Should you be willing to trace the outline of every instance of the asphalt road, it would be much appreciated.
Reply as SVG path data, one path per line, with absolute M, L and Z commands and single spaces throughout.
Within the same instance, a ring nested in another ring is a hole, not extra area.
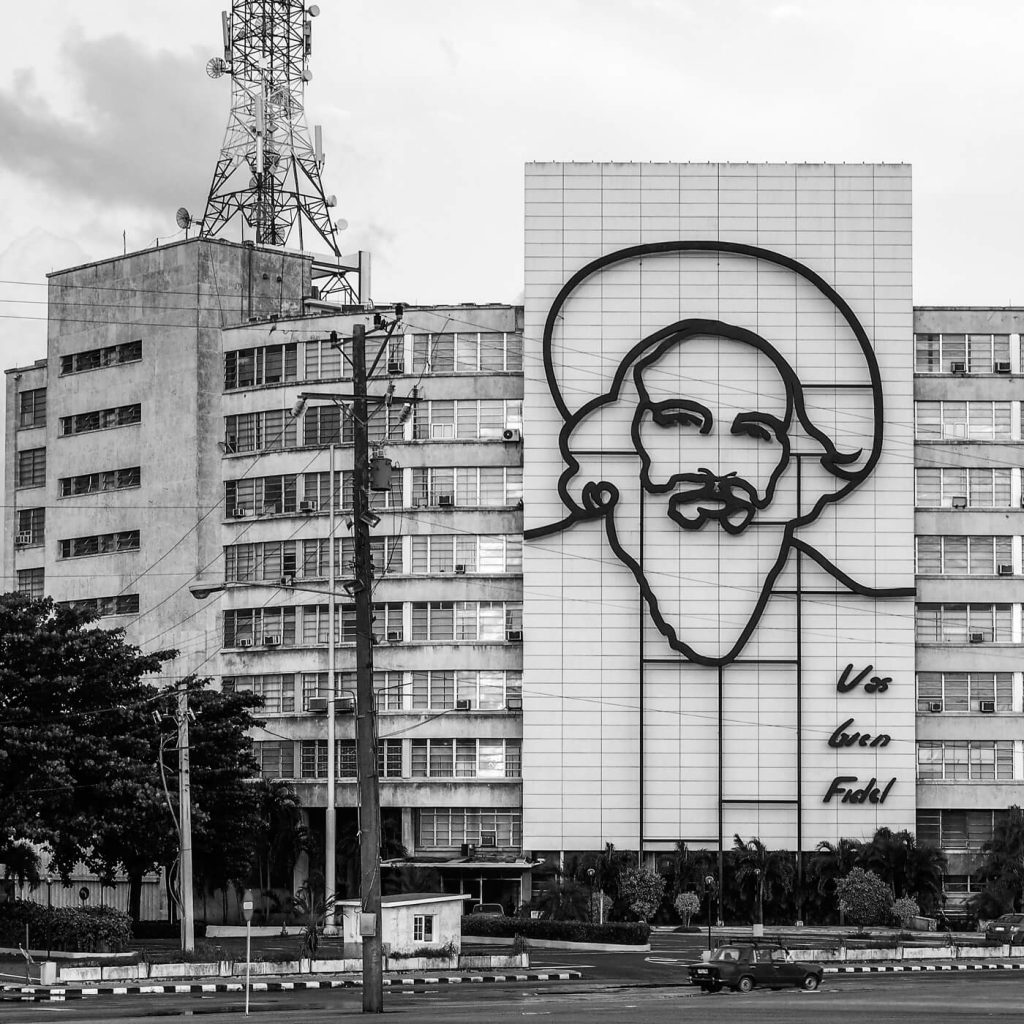
M 796 1022 L 843 1024 L 871 1020 L 872 1024 L 957 1024 L 980 1021 L 1020 1021 L 1024 978 L 1016 972 L 986 974 L 858 976 L 828 979 L 816 994 L 796 991 L 702 994 L 691 988 L 608 984 L 600 980 L 562 983 L 448 987 L 385 993 L 385 1015 L 414 1024 L 464 1024 L 522 1022 L 542 1017 L 565 1024 L 672 1024 L 680 1022 Z M 38 1024 L 42 1022 L 142 1021 L 163 1018 L 206 1016 L 226 1024 L 243 1021 L 241 998 L 236 995 L 97 997 L 63 1003 L 30 1004 L 7 1002 L 0 1004 L 0 1018 L 6 1024 Z M 360 992 L 347 990 L 332 992 L 255 994 L 250 1015 L 285 1024 L 315 1024 L 360 1015 Z

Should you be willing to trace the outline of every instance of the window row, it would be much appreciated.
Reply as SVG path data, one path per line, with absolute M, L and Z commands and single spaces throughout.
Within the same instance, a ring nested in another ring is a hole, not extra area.
M 272 451 L 295 447 L 297 436 L 297 420 L 286 410 L 272 410 L 225 416 L 225 453 L 234 453 L 254 451 Z
M 956 780 L 969 781 L 1009 780 L 1013 778 L 1013 741 L 917 741 L 918 781 Z
M 133 341 L 62 355 L 60 359 L 60 375 L 65 375 L 108 366 L 142 360 L 142 340 Z
M 916 574 L 923 576 L 956 575 L 983 576 L 1013 575 L 1012 552 L 1012 538 L 1007 536 L 920 536 L 916 538 Z
M 506 430 L 522 431 L 522 401 L 507 399 L 454 399 L 450 400 L 429 400 L 418 403 L 414 410 L 412 420 L 412 438 L 420 440 L 479 439 L 501 438 Z
M 137 487 L 141 485 L 141 468 L 137 466 L 61 478 L 59 482 L 59 495 L 64 497 Z
M 947 467 L 943 468 L 919 468 L 915 469 L 916 505 L 922 507 L 982 508 L 1011 508 L 1011 468 L 1001 468 Z
M 18 428 L 28 428 L 46 426 L 46 387 L 24 390 L 18 394 Z
M 915 334 L 915 373 L 1010 373 L 1010 337 L 1005 334 Z
M 416 839 L 418 848 L 458 848 L 465 843 L 482 848 L 494 847 L 519 849 L 522 844 L 522 811 L 500 808 L 466 808 L 436 807 L 419 809 L 416 821 L 417 829 Z
M 45 570 L 41 567 L 17 570 L 16 579 L 16 586 L 17 592 L 34 599 L 43 598 L 45 590 Z
M 915 612 L 915 640 L 920 643 L 1008 643 L 1012 641 L 1012 606 L 1008 604 L 932 604 L 918 603 Z
M 1011 401 L 915 401 L 915 439 L 920 440 L 970 440 L 991 441 L 1015 439 L 1012 424 Z
M 991 839 L 995 830 L 1005 818 L 1006 810 L 926 809 L 918 809 L 916 817 L 916 836 L 918 843 L 937 846 L 944 850 L 980 850 L 982 845 Z M 949 887 L 950 876 L 946 876 L 943 887 L 946 892 L 956 891 Z
M 25 449 L 17 452 L 15 472 L 15 484 L 16 488 L 36 487 L 45 485 L 46 479 L 46 447 L 32 449 Z
M 62 606 L 92 612 L 99 617 L 105 617 L 138 613 L 140 609 L 139 594 L 122 594 L 110 597 L 79 599 L 59 602 Z
M 15 546 L 20 547 L 31 547 L 44 545 L 45 539 L 45 508 L 41 507 L 18 509 L 16 516 Z
M 521 777 L 521 742 L 517 740 L 489 739 L 440 739 L 408 741 L 409 753 L 406 761 L 406 740 L 378 740 L 378 772 L 381 778 L 473 778 L 488 779 Z M 326 740 L 276 740 L 254 742 L 254 752 L 262 777 L 319 779 L 328 777 L 328 745 Z M 335 750 L 335 779 L 355 779 L 357 774 L 357 753 L 355 740 L 337 739 Z
M 59 558 L 64 559 L 109 553 L 140 550 L 140 530 L 129 530 L 103 534 L 59 540 Z
M 330 574 L 330 545 L 326 539 L 312 539 L 301 541 L 293 540 L 225 546 L 225 580 L 229 582 L 243 582 L 269 580 L 286 584 L 290 578 L 328 579 Z M 403 546 L 401 537 L 377 537 L 371 539 L 370 546 L 374 575 L 399 574 L 403 573 Z M 335 538 L 335 579 L 350 578 L 353 574 L 355 540 L 351 537 Z
M 405 606 L 400 602 L 373 605 L 373 631 L 379 641 L 400 642 L 407 639 L 413 642 L 516 642 L 522 639 L 522 602 L 482 601 L 461 601 L 457 602 L 413 602 L 408 607 L 411 630 L 407 638 L 405 626 Z M 315 646 L 328 644 L 330 640 L 329 604 L 229 610 L 223 613 L 223 647 L 264 646 Z M 336 643 L 354 643 L 357 635 L 355 605 L 342 604 L 335 607 L 334 635 Z
M 918 672 L 916 677 L 917 683 L 917 711 L 925 712 L 1007 712 L 1012 710 L 1012 692 L 1013 674 L 1009 672 L 996 673 L 988 672 Z
M 59 423 L 59 433 L 64 436 L 141 423 L 141 403 L 126 405 L 61 417 Z
M 448 373 L 517 372 L 522 370 L 522 337 L 515 334 L 492 332 L 460 332 L 441 334 L 413 334 L 391 338 L 381 369 L 390 374 L 412 373 L 418 375 Z M 294 381 L 351 377 L 351 338 L 336 337 L 240 349 L 225 354 L 224 381 L 226 390 Z
M 412 488 L 411 505 L 418 506 L 490 507 L 516 504 L 522 500 L 522 467 L 487 466 L 483 467 L 443 467 L 413 468 L 412 473 Z
M 424 574 L 462 572 L 487 574 L 518 573 L 522 571 L 522 535 L 418 535 L 410 537 L 411 556 L 409 570 L 411 574 Z

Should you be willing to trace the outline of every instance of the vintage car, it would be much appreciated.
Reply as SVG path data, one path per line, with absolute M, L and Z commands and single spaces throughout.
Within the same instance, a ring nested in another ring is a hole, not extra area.
M 1024 944 L 1024 914 L 1016 913 L 1005 914 L 989 923 L 985 933 L 987 938 L 997 940 L 1003 943 L 1017 945 Z
M 822 965 L 795 960 L 787 949 L 777 944 L 736 942 L 720 946 L 707 961 L 689 967 L 691 984 L 699 985 L 704 992 L 718 992 L 724 987 L 741 992 L 748 992 L 755 987 L 776 988 L 795 986 L 807 991 L 815 991 L 820 984 L 823 973 Z

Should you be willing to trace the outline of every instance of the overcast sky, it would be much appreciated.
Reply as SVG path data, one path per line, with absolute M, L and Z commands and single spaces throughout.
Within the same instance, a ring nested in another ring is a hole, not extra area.
M 372 250 L 376 301 L 522 301 L 522 164 L 528 160 L 809 161 L 906 161 L 915 167 L 915 301 L 919 304 L 1024 304 L 1020 251 L 1023 225 L 1024 6 L 1017 0 L 793 0 L 517 0 L 320 0 L 307 100 L 308 118 L 325 126 L 325 187 L 339 196 L 338 214 L 350 222 L 343 248 Z M 201 215 L 228 113 L 229 79 L 209 80 L 203 65 L 220 50 L 219 0 L 51 0 L 6 6 L 0 58 L 0 362 L 21 365 L 45 354 L 45 272 L 108 256 L 176 236 L 175 211 L 182 204 Z

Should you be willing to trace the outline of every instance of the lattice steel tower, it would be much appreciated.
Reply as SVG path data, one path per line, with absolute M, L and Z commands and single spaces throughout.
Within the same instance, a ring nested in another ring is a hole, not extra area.
M 215 169 L 200 230 L 201 237 L 223 236 L 234 227 L 249 227 L 257 244 L 306 246 L 311 227 L 335 257 L 340 255 L 336 231 L 330 212 L 337 199 L 324 193 L 320 173 L 324 163 L 320 126 L 316 126 L 311 140 L 304 109 L 304 88 L 312 77 L 308 67 L 311 50 L 312 20 L 320 9 L 301 0 L 233 0 L 231 12 L 222 12 L 224 56 L 211 59 L 206 70 L 214 79 L 229 73 L 232 81 L 231 110 L 221 152 Z

